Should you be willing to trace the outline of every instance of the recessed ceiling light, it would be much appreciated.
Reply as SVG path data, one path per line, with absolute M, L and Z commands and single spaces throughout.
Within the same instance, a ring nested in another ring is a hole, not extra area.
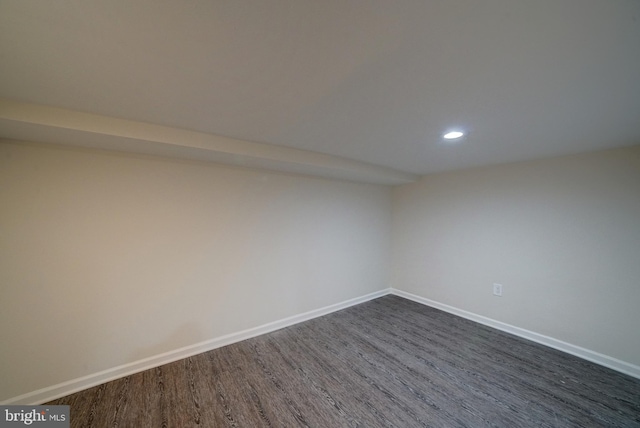
M 445 133 L 443 136 L 443 138 L 449 140 L 458 139 L 465 135 L 464 134 L 464 133 L 460 131 L 452 131 Z

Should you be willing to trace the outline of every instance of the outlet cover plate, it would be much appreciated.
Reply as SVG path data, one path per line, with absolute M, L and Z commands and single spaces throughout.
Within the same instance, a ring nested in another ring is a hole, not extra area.
M 493 294 L 496 296 L 502 296 L 502 291 L 503 287 L 502 284 L 494 283 L 493 286 Z

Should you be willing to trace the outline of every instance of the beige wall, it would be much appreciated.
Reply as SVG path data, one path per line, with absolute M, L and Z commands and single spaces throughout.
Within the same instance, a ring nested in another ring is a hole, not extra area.
M 393 267 L 392 286 L 404 291 L 613 357 L 640 366 L 640 145 L 632 148 L 428 176 L 419 182 L 394 188 L 393 205 Z M 504 285 L 504 297 L 493 297 L 492 286 L 495 281 Z
M 326 306 L 389 287 L 391 190 L 387 187 L 258 172 L 203 163 L 5 141 L 0 144 L 0 344 L 0 400 L 192 344 Z
M 393 189 L 393 206 L 390 188 L 224 167 L 211 164 L 26 143 L 2 141 L 0 151 L 0 401 L 75 378 L 381 290 L 389 286 L 390 262 L 393 258 L 393 286 L 401 290 L 614 357 L 633 364 L 640 365 L 640 179 L 640 147 L 429 176 L 416 183 Z M 491 296 L 492 282 L 504 284 L 504 297 Z

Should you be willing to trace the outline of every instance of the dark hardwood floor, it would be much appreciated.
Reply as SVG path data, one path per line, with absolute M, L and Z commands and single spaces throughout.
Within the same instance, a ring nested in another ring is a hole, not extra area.
M 381 298 L 275 332 L 107 383 L 51 402 L 71 405 L 71 427 L 262 427 L 573 427 L 640 427 L 640 380 L 616 372 L 569 355 L 395 296 Z

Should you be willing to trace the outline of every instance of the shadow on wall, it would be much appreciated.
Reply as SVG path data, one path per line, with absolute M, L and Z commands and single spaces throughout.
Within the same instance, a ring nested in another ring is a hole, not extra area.
M 137 349 L 132 355 L 131 362 L 136 362 L 148 358 L 153 357 L 188 346 L 198 343 L 204 340 L 201 329 L 196 326 L 195 323 L 187 323 L 177 329 L 163 341 L 151 346 Z

